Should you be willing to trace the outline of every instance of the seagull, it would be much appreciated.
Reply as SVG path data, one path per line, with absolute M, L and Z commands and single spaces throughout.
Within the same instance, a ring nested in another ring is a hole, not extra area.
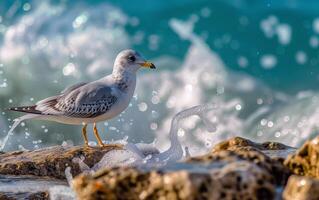
M 12 111 L 27 113 L 24 119 L 33 119 L 53 121 L 66 124 L 79 125 L 83 125 L 82 130 L 85 146 L 89 146 L 86 129 L 88 124 L 93 124 L 93 132 L 97 140 L 100 147 L 105 146 L 99 134 L 96 123 L 114 118 L 126 109 L 129 104 L 134 92 L 136 84 L 136 72 L 140 67 L 155 69 L 155 65 L 151 62 L 147 61 L 136 50 L 128 49 L 120 52 L 117 56 L 114 63 L 112 74 L 106 76 L 98 80 L 91 82 L 84 82 L 73 85 L 63 90 L 60 94 L 46 98 L 38 102 L 34 105 L 9 108 Z

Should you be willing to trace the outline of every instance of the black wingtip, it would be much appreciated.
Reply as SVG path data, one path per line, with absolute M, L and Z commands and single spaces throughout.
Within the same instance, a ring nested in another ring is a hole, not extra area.
M 35 106 L 24 106 L 20 107 L 14 107 L 8 108 L 8 111 L 22 112 L 27 113 L 41 114 L 41 112 L 35 109 Z
M 9 107 L 11 108 L 5 108 L 4 111 L 14 111 L 16 109 L 13 107 Z

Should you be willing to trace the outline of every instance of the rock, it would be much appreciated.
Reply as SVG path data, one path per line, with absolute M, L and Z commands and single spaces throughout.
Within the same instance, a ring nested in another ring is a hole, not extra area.
M 274 143 L 270 142 L 259 144 L 243 138 L 236 137 L 225 141 L 218 144 L 213 148 L 211 152 L 203 156 L 195 157 L 191 158 L 186 162 L 195 162 L 199 163 L 204 162 L 204 163 L 223 162 L 228 162 L 228 163 L 240 160 L 243 160 L 251 162 L 266 170 L 273 176 L 274 182 L 278 185 L 285 185 L 290 174 L 289 169 L 283 165 L 284 159 L 278 156 L 273 156 L 273 159 L 260 150 L 267 150 L 268 152 L 275 151 L 278 153 L 278 149 L 284 149 L 288 151 L 292 148 L 279 143 Z M 268 150 L 272 148 L 274 150 Z
M 291 172 L 283 164 L 284 156 L 276 156 L 279 151 L 287 151 L 293 149 L 285 145 L 271 142 L 259 144 L 246 139 L 237 137 L 218 144 L 206 155 L 190 158 L 182 162 L 169 164 L 163 167 L 150 166 L 105 168 L 92 174 L 88 172 L 81 174 L 78 163 L 72 161 L 76 156 L 85 158 L 84 163 L 91 167 L 102 159 L 104 154 L 112 150 L 121 148 L 113 146 L 102 148 L 66 147 L 58 146 L 31 151 L 19 151 L 0 154 L 0 174 L 47 176 L 64 179 L 66 167 L 70 166 L 73 177 L 77 175 L 72 183 L 79 199 L 182 199 L 212 199 L 238 199 L 243 200 L 248 199 L 252 200 L 256 199 L 274 199 L 276 186 L 284 186 Z M 46 190 L 40 190 L 33 199 L 46 199 Z M 275 156 L 269 157 L 269 151 Z M 12 198 L 5 193 L 7 198 Z
M 12 194 L 8 193 L 1 193 L 0 191 L 0 199 L 3 200 L 16 200 L 20 199 L 31 200 L 49 200 L 49 196 L 48 192 L 44 192 L 28 193 L 16 193 Z
M 11 197 L 6 195 L 6 194 L 0 192 L 0 199 L 3 200 L 16 200 L 16 198 Z
M 65 179 L 65 168 L 69 166 L 72 168 L 71 172 L 73 176 L 81 173 L 80 169 L 77 163 L 72 162 L 72 158 L 82 156 L 86 159 L 84 161 L 90 168 L 95 164 L 102 158 L 105 153 L 114 149 L 119 149 L 119 147 L 111 146 L 107 146 L 103 148 L 97 148 L 88 147 L 90 148 L 79 146 L 68 147 L 58 146 L 46 148 L 30 151 L 18 151 L 5 153 L 0 155 L 0 174 L 23 175 L 49 176 L 61 179 Z
M 318 200 L 319 198 L 319 180 L 314 178 L 308 177 L 304 177 L 293 175 L 289 178 L 287 185 L 284 190 L 283 195 L 283 199 L 286 200 Z
M 319 136 L 312 140 L 305 142 L 301 148 L 297 150 L 295 154 L 288 156 L 284 163 L 294 174 L 298 175 L 314 177 L 319 178 Z
M 31 200 L 49 200 L 49 193 L 47 192 L 40 192 L 38 193 L 34 193 L 30 195 L 29 195 L 28 199 Z
M 248 150 L 254 149 L 261 150 L 284 150 L 292 148 L 293 147 L 290 147 L 281 143 L 273 142 L 257 143 L 247 139 L 240 137 L 235 137 L 221 142 L 217 144 L 213 147 L 211 151 L 214 153 L 215 152 L 226 150 L 234 151 L 240 148 Z
M 94 199 L 172 199 L 188 200 L 193 199 L 206 199 L 217 200 L 221 199 L 260 200 L 268 200 L 274 198 L 275 187 L 272 183 L 272 176 L 265 170 L 252 163 L 245 161 L 237 161 L 227 164 L 217 163 L 213 166 L 203 166 L 200 169 L 199 164 L 195 165 L 191 163 L 183 164 L 179 164 L 170 167 L 176 170 L 154 169 L 148 170 L 131 167 L 104 169 L 92 175 L 84 174 L 80 175 L 74 179 L 73 186 L 79 199 L 93 200 Z M 196 171 L 196 168 L 201 170 Z
M 291 172 L 284 166 L 282 157 L 271 158 L 262 151 L 283 151 L 293 149 L 283 144 L 270 142 L 259 144 L 246 139 L 237 137 L 221 143 L 217 145 L 206 155 L 190 158 L 182 163 L 177 163 L 160 168 L 153 168 L 121 167 L 110 169 L 103 169 L 93 174 L 83 174 L 75 178 L 73 182 L 73 186 L 77 194 L 80 199 L 96 199 L 100 198 L 117 199 L 206 199 L 268 199 L 274 199 L 276 185 L 285 185 Z
M 0 199 L 40 199 L 38 200 L 45 199 L 49 199 L 48 192 L 52 187 L 61 186 L 66 186 L 68 185 L 66 180 L 62 180 L 48 177 L 43 177 L 27 175 L 14 176 L 12 175 L 0 175 L 0 194 L 1 192 Z

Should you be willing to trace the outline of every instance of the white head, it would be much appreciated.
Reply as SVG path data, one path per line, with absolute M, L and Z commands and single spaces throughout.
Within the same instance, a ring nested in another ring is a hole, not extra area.
M 113 71 L 114 74 L 114 72 L 117 73 L 128 72 L 135 73 L 138 69 L 142 67 L 155 69 L 155 65 L 154 64 L 150 62 L 145 60 L 137 51 L 129 49 L 128 49 L 120 52 L 117 56 L 115 60 Z

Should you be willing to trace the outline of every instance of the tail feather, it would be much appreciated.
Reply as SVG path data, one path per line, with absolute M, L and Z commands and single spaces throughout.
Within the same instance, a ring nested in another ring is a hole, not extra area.
M 33 106 L 27 106 L 15 107 L 9 108 L 7 109 L 11 111 L 22 112 L 27 113 L 38 114 L 42 114 L 42 112 L 36 109 L 36 105 L 31 105 Z

